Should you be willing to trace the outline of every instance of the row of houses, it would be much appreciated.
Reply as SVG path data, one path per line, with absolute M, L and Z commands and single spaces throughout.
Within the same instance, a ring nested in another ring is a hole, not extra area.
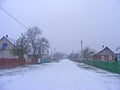
M 95 60 L 110 61 L 120 61 L 120 53 L 114 53 L 110 48 L 106 47 L 104 49 L 98 52 L 92 56 L 92 59 Z
M 3 63 L 5 60 L 6 59 L 8 59 L 6 61 L 9 63 L 9 61 L 7 61 L 9 58 L 10 60 L 15 59 L 19 59 L 19 58 L 11 53 L 11 51 L 14 46 L 15 40 L 8 37 L 8 35 L 4 36 L 0 39 L 0 61 L 2 61 L 4 59 Z M 106 47 L 104 49 L 98 52 L 92 56 L 92 59 L 95 60 L 110 61 L 120 61 L 120 53 L 114 53 L 110 48 Z M 33 58 L 35 57 L 32 55 L 25 55 L 25 64 L 29 64 L 41 62 L 41 60 L 37 58 Z M 51 58 L 48 56 L 44 55 L 44 57 Z M 42 62 L 48 62 L 48 61 L 46 58 L 45 61 Z

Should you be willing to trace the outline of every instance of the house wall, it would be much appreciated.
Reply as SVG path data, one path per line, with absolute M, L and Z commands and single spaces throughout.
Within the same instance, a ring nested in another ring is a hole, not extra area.
M 17 57 L 13 55 L 10 51 L 11 50 L 13 46 L 12 43 L 11 43 L 5 38 L 3 38 L 0 42 L 0 58 L 17 58 Z M 7 46 L 5 50 L 4 51 L 2 47 L 4 42 L 5 44 L 6 42 Z
M 105 56 L 104 57 L 105 61 L 109 61 L 109 56 L 107 55 Z
M 99 56 L 93 56 L 93 59 L 96 60 L 101 60 L 101 57 Z
M 119 61 L 120 61 L 120 53 L 117 53 L 116 56 L 116 60 Z
M 115 61 L 115 57 L 116 56 L 112 55 L 112 60 L 109 60 L 109 55 L 105 55 L 107 56 L 103 56 L 105 57 L 105 61 Z
M 115 59 L 115 55 L 113 55 L 112 58 L 113 61 L 117 61 Z
M 104 57 L 104 61 L 115 61 L 115 57 L 116 56 L 112 55 L 112 60 L 109 60 L 109 55 L 105 55 Z M 97 60 L 101 60 L 101 56 L 96 56 L 98 55 L 92 57 L 94 58 L 92 59 Z
M 6 49 L 12 49 L 13 46 L 12 43 L 11 43 L 5 38 L 3 38 L 0 42 L 0 49 L 2 49 L 2 47 L 3 43 L 7 43 L 8 45 Z

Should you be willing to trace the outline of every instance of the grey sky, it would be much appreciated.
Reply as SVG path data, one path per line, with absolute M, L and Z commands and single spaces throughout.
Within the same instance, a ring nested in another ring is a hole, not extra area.
M 120 41 L 119 37 L 120 33 L 120 1 L 118 0 L 1 0 L 0 5 L 10 13 L 13 15 L 20 21 L 28 27 L 31 27 L 35 25 L 39 27 L 43 32 L 43 35 L 48 38 L 51 44 L 52 49 L 55 48 L 57 50 L 69 53 L 73 50 L 75 51 L 79 51 L 80 49 L 80 41 L 82 38 L 84 47 L 89 46 L 94 49 L 98 50 L 101 49 L 102 45 L 108 46 L 113 49 L 114 49 L 119 46 L 120 46 Z M 0 37 L 7 34 L 12 38 L 17 39 L 23 31 L 23 34 L 26 30 L 18 24 L 12 19 L 2 11 L 0 9 Z

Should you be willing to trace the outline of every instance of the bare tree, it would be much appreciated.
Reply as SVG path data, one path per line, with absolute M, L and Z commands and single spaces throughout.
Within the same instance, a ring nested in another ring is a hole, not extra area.
M 33 55 L 37 55 L 38 51 L 38 46 L 37 48 L 38 44 L 38 39 L 42 37 L 41 32 L 41 30 L 37 27 L 33 27 L 29 29 L 26 33 L 27 38 L 30 46 L 31 46 L 31 52 Z
M 95 51 L 88 47 L 86 47 L 86 48 L 82 50 L 82 58 L 86 60 L 92 59 L 91 58 L 91 57 L 95 52 Z
M 34 58 L 42 58 L 42 54 L 43 55 L 48 53 L 49 46 L 49 42 L 46 38 L 42 36 L 41 30 L 37 27 L 33 27 L 29 29 L 28 30 L 24 35 L 22 34 L 23 35 L 19 38 L 18 39 L 15 44 L 15 46 L 12 51 L 13 54 L 18 56 L 22 58 L 24 58 L 24 54 L 28 54 L 28 52 L 34 56 Z
M 26 54 L 30 51 L 29 46 L 29 44 L 27 38 L 26 39 L 25 35 L 21 34 L 21 35 L 16 41 L 12 50 L 11 49 L 12 54 L 19 57 L 20 58 L 24 58 L 24 54 Z
M 38 57 L 42 59 L 42 56 L 49 53 L 48 48 L 49 50 L 50 44 L 49 46 L 49 41 L 44 37 L 40 38 L 39 37 L 37 45 L 38 51 Z

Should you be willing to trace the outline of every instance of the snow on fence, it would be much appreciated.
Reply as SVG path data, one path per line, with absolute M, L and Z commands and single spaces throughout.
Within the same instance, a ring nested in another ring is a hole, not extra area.
M 0 61 L 0 68 L 3 68 L 14 67 L 18 66 L 25 65 L 25 60 L 23 59 L 13 59 L 1 58 Z

